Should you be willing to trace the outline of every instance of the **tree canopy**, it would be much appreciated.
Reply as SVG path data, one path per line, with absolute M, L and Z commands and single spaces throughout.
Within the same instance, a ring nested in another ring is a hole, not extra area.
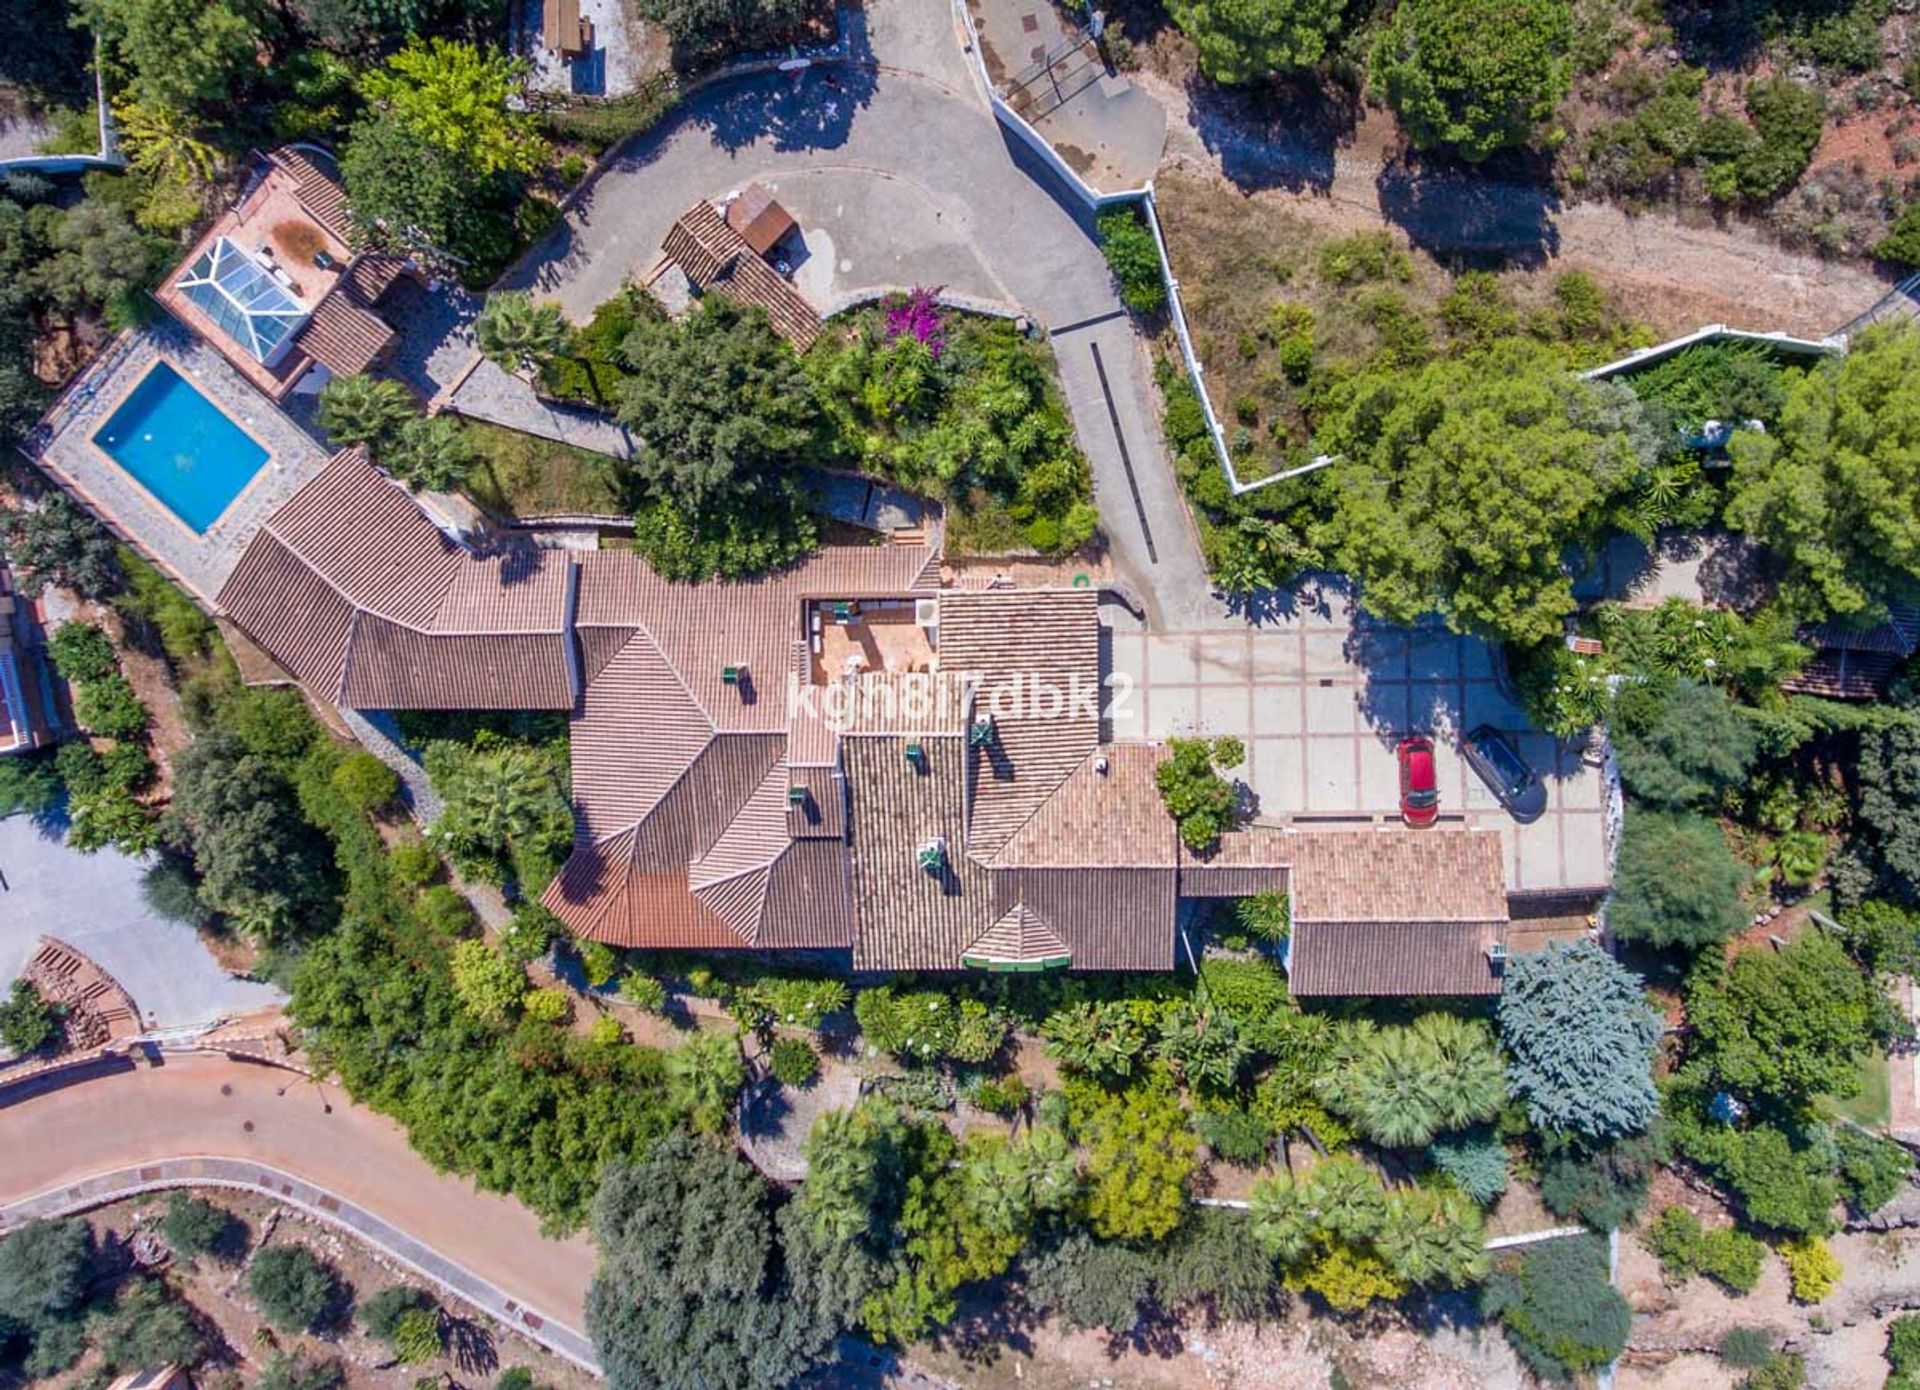
M 1573 18 L 1566 0 L 1403 0 L 1372 51 L 1368 77 L 1397 115 L 1416 149 L 1447 148 L 1476 163 L 1503 149 L 1529 142 L 1569 90 Z
M 1424 1146 L 1438 1134 L 1489 1119 L 1506 1100 L 1505 1067 L 1491 1033 L 1484 1024 L 1445 1013 L 1429 1011 L 1406 1026 L 1378 1026 L 1364 1019 L 1347 1026 L 1335 1045 L 1331 1067 L 1315 1080 L 1321 1098 L 1331 1109 L 1353 1120 L 1362 1131 L 1381 1145 L 1398 1148 Z
M 1687 1016 L 1694 1030 L 1692 1057 L 1701 1060 L 1721 1084 L 1752 1102 L 1797 1110 L 1822 1093 L 1844 1098 L 1859 1091 L 1859 1062 L 1886 1033 L 1888 1004 L 1875 983 L 1847 955 L 1839 943 L 1824 931 L 1810 928 L 1783 951 L 1745 950 L 1723 966 L 1709 960 L 1696 969 L 1687 989 Z
M 1784 408 L 1767 433 L 1738 431 L 1729 447 L 1733 464 L 1725 510 L 1726 521 L 1776 549 L 1788 561 L 1788 593 L 1808 615 L 1872 615 L 1898 586 L 1920 579 L 1920 328 L 1905 324 L 1862 331 L 1845 355 L 1828 361 L 1791 383 Z
M 1642 802 L 1669 808 L 1691 807 L 1711 809 L 1722 791 L 1743 781 L 1757 753 L 1758 735 L 1755 726 L 1724 691 L 1699 681 L 1629 685 L 1617 699 L 1609 726 L 1625 787 Z
M 1311 536 L 1340 569 L 1358 578 L 1367 611 L 1402 624 L 1439 610 L 1456 629 L 1532 645 L 1556 635 L 1575 604 L 1562 562 L 1565 549 L 1597 528 L 1606 504 L 1652 464 L 1655 449 L 1641 422 L 1639 405 L 1624 388 L 1580 382 L 1543 346 L 1510 341 L 1486 353 L 1435 361 L 1415 370 L 1365 370 L 1331 388 L 1316 444 L 1340 461 L 1326 471 L 1332 506 Z
M 525 61 L 473 45 L 437 37 L 423 41 L 416 38 L 361 80 L 361 91 L 371 105 L 384 110 L 428 144 L 446 151 L 483 176 L 534 172 L 546 155 L 533 115 L 512 108 L 529 70 Z
M 604 1171 L 592 1218 L 600 1260 L 587 1296 L 586 1321 L 612 1390 L 702 1390 L 721 1385 L 747 1390 L 781 1390 L 830 1355 L 835 1328 L 831 1317 L 822 1317 L 814 1295 L 790 1288 L 778 1265 L 766 1183 L 730 1150 L 677 1132 L 659 1141 L 638 1163 L 610 1163 Z
M 1646 810 L 1628 815 L 1621 843 L 1608 922 L 1619 937 L 1664 948 L 1696 949 L 1717 942 L 1740 928 L 1747 918 L 1740 899 L 1750 874 L 1732 854 L 1720 825 L 1703 815 Z
M 1176 23 L 1196 44 L 1201 70 L 1215 81 L 1232 84 L 1254 81 L 1269 74 L 1313 66 L 1321 60 L 1343 17 L 1344 0 L 1173 0 L 1169 7 Z
M 1652 1078 L 1652 1061 L 1664 1023 L 1646 999 L 1640 979 L 1620 966 L 1595 942 L 1584 940 L 1571 944 L 1556 941 L 1540 951 L 1511 958 L 1498 1008 L 1502 1037 L 1513 1056 L 1508 1072 L 1514 1091 L 1526 1102 L 1531 1122 L 1544 1130 L 1573 1130 L 1590 1136 L 1613 1137 L 1643 1130 L 1660 1110 Z
M 258 61 L 259 31 L 252 7 L 223 0 L 181 5 L 170 0 L 76 0 L 74 21 L 99 31 L 112 57 L 130 73 L 133 91 L 140 100 L 166 108 L 228 102 Z
M 820 415 L 807 375 L 789 346 L 774 335 L 763 310 L 744 309 L 721 296 L 709 295 L 682 322 L 642 320 L 628 337 L 621 352 L 633 375 L 621 388 L 618 418 L 635 432 L 636 449 L 628 471 L 639 501 L 648 494 L 663 493 L 695 512 L 713 502 L 755 492 L 769 485 L 781 470 L 809 457 Z

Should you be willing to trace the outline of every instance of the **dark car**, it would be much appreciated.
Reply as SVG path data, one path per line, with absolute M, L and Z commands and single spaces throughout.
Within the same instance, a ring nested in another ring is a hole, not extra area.
M 1505 737 L 1489 725 L 1482 725 L 1468 732 L 1461 749 L 1467 761 L 1492 790 L 1501 803 L 1517 821 L 1529 822 L 1538 818 L 1547 807 L 1546 791 L 1538 776 L 1522 759 Z
M 1429 826 L 1437 819 L 1439 801 L 1432 739 L 1424 735 L 1413 735 L 1402 740 L 1398 746 L 1401 814 L 1409 826 Z

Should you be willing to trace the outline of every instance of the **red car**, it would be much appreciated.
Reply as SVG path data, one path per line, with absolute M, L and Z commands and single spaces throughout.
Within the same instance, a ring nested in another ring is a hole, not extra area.
M 1398 746 L 1401 812 L 1406 824 L 1416 827 L 1432 825 L 1437 818 L 1439 800 L 1432 739 L 1424 735 L 1414 735 L 1402 740 Z

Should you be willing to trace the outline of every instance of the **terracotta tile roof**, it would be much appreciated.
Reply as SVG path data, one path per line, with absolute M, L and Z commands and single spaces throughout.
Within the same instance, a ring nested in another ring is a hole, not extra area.
M 755 945 L 760 949 L 848 949 L 854 940 L 848 857 L 843 846 L 831 840 L 797 840 L 783 853 L 770 870 L 766 904 Z
M 702 198 L 674 223 L 663 240 L 662 250 L 696 285 L 704 285 L 713 280 L 746 250 L 744 239 L 728 226 L 719 211 L 709 202 Z
M 1011 904 L 995 908 L 988 873 L 961 849 L 965 828 L 966 741 L 958 737 L 925 738 L 917 760 L 906 758 L 907 737 L 871 736 L 845 739 L 841 747 L 851 794 L 852 886 L 856 928 L 853 961 L 856 969 L 954 969 L 964 948 Z M 938 869 L 922 868 L 917 859 L 922 846 L 935 838 L 945 842 L 944 863 Z
M 574 688 L 567 645 L 544 633 L 437 634 L 420 632 L 363 612 L 356 620 L 340 700 L 352 709 L 469 709 L 480 699 L 488 709 L 553 709 Z
M 364 708 L 570 709 L 577 683 L 568 617 L 573 569 L 563 554 L 522 549 L 487 557 L 471 555 L 444 537 L 405 493 L 374 469 L 359 450 L 345 451 L 269 518 L 218 595 L 220 609 L 285 667 L 324 698 Z
M 764 309 L 775 331 L 804 353 L 817 338 L 822 323 L 819 314 L 794 285 L 774 270 L 720 214 L 711 204 L 703 200 L 688 210 L 669 230 L 662 243 L 662 251 L 697 288 L 715 291 L 743 305 Z
M 764 872 L 791 842 L 787 829 L 787 801 L 788 769 L 778 760 L 738 810 L 716 841 L 691 866 L 690 881 L 695 891 L 753 871 Z
M 842 735 L 892 734 L 959 735 L 967 732 L 972 715 L 972 684 L 947 678 L 944 673 L 881 671 L 864 671 L 841 682 L 836 692 L 842 717 L 837 724 Z
M 994 741 L 970 750 L 971 815 L 967 848 L 973 854 L 990 860 L 1098 745 L 1099 630 L 1096 592 L 1089 590 L 1023 590 L 943 593 L 940 600 L 938 665 L 945 675 L 978 674 L 981 682 L 975 696 L 975 719 L 992 714 Z M 1077 690 L 1092 697 L 1077 704 L 1068 699 L 1061 712 L 1050 717 L 1044 701 Z
M 845 783 L 837 767 L 800 766 L 790 769 L 789 788 L 799 790 L 801 800 L 789 800 L 786 810 L 787 832 L 796 839 L 845 839 Z
M 343 279 L 343 285 L 364 307 L 373 308 L 398 279 L 405 273 L 406 263 L 401 257 L 379 251 L 367 251 L 358 255 L 348 269 Z
M 1781 681 L 1780 688 L 1786 692 L 1852 700 L 1871 700 L 1879 697 L 1904 664 L 1905 658 L 1891 653 L 1842 649 L 1825 649 L 1817 652 L 1798 673 Z
M 395 331 L 380 316 L 338 289 L 321 299 L 297 333 L 296 346 L 337 377 L 353 376 L 367 370 L 395 340 Z
M 1037 914 L 1021 903 L 1008 910 L 965 950 L 962 962 L 967 965 L 988 968 L 998 965 L 1066 963 L 1071 957 L 1067 946 Z
M 996 870 L 993 874 L 994 906 L 999 914 L 1021 904 L 1037 914 L 1066 943 L 1074 971 L 1169 970 L 1175 964 L 1176 872 L 1170 868 L 1110 868 Z
M 1154 772 L 1166 753 L 1158 744 L 1111 744 L 1087 755 L 1006 843 L 992 861 L 996 868 L 1021 867 L 1174 866 L 1179 836 L 1154 783 Z M 1098 770 L 1103 759 L 1107 770 Z
M 352 224 L 345 192 L 332 156 L 316 150 L 285 146 L 269 155 L 268 160 L 292 176 L 297 200 L 306 212 L 342 242 L 352 243 Z
M 1289 871 L 1282 867 L 1246 867 L 1187 864 L 1180 869 L 1178 881 L 1181 896 L 1196 898 L 1235 898 L 1251 896 L 1270 890 L 1289 891 Z
M 1295 922 L 1290 938 L 1289 984 L 1297 996 L 1441 996 L 1498 994 L 1502 981 L 1487 953 L 1503 939 L 1503 922 L 1443 922 L 1423 921 L 1336 922 L 1332 921 Z
M 1294 922 L 1503 922 L 1508 914 L 1501 839 L 1498 832 L 1460 829 L 1392 830 L 1377 831 L 1308 831 L 1290 836 L 1298 842 L 1291 860 Z
M 772 736 L 719 735 L 713 739 L 634 829 L 633 861 L 642 871 L 655 872 L 689 864 L 703 857 L 723 835 L 779 758 L 779 740 Z M 637 761 L 645 755 L 638 744 L 630 755 Z

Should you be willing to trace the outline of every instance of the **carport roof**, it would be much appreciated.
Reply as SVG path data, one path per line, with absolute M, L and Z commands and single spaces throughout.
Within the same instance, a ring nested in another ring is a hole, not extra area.
M 1504 921 L 1470 922 L 1294 922 L 1290 939 L 1288 969 L 1291 991 L 1297 996 L 1457 996 L 1498 994 L 1503 984 L 1489 952 L 1503 941 Z

